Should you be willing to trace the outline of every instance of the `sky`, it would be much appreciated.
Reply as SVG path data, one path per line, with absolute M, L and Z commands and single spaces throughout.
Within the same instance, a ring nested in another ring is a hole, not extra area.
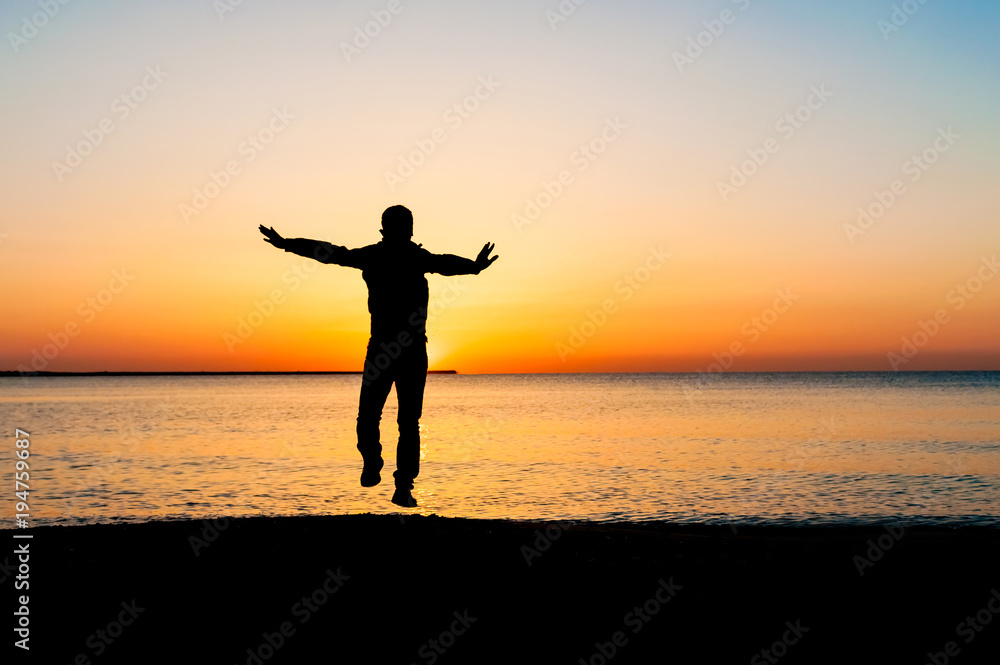
M 989 2 L 718 0 L 699 2 L 510 0 L 503 3 L 414 0 L 340 2 L 257 0 L 7 1 L 0 5 L 0 166 L 3 212 L 0 222 L 0 369 L 60 371 L 361 370 L 368 333 L 365 285 L 359 271 L 283 253 L 263 242 L 257 225 L 353 248 L 377 242 L 381 210 L 399 203 L 414 211 L 414 240 L 433 252 L 474 257 L 486 241 L 495 243 L 499 261 L 478 276 L 430 276 L 429 367 L 469 373 L 539 372 L 1000 369 L 1000 199 L 996 185 L 1000 173 L 1000 4 Z

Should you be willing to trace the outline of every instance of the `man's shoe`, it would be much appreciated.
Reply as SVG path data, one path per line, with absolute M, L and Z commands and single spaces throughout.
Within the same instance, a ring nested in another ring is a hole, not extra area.
M 381 481 L 380 471 L 385 463 L 380 456 L 376 461 L 369 462 L 366 460 L 361 476 L 360 482 L 363 487 L 372 487 L 378 485 Z
M 393 504 L 403 507 L 410 508 L 417 507 L 417 503 L 408 489 L 397 488 L 391 500 Z

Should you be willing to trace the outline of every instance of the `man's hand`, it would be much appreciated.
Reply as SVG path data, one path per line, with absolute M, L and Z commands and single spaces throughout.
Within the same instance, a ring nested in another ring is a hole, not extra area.
M 265 236 L 263 240 L 282 250 L 284 247 L 284 238 L 273 229 L 273 227 L 269 228 L 261 225 L 259 227 L 260 232 Z
M 488 267 L 500 257 L 497 256 L 489 257 L 489 255 L 493 250 L 496 244 L 486 243 L 475 260 L 475 264 L 480 272 Z

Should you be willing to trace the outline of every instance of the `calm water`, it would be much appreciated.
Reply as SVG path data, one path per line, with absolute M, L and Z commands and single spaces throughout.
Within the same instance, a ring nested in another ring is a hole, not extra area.
M 414 493 L 423 514 L 488 518 L 620 520 L 670 520 L 687 522 L 815 524 L 905 523 L 1000 525 L 1000 373 L 873 373 L 869 374 L 743 374 L 699 376 L 680 374 L 429 376 L 422 425 L 422 467 Z M 361 466 L 354 431 L 360 376 L 226 376 L 215 377 L 0 378 L 0 411 L 12 452 L 15 426 L 31 432 L 32 523 L 83 523 L 226 515 L 390 513 L 395 444 L 395 395 L 391 394 L 382 426 L 387 463 L 381 486 L 364 490 L 358 482 Z

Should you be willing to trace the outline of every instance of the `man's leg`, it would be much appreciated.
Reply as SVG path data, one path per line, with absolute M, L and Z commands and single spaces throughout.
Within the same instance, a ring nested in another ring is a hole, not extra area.
M 382 449 L 379 426 L 384 405 L 391 388 L 393 379 L 388 359 L 380 359 L 378 345 L 370 339 L 366 356 L 360 396 L 357 423 L 358 450 L 362 453 L 365 464 L 361 482 L 362 486 L 372 486 L 381 481 L 379 473 L 383 464 L 381 456 Z M 387 365 L 383 370 L 379 368 L 378 364 Z
M 396 374 L 396 388 L 399 407 L 397 420 L 399 432 L 399 441 L 397 447 L 397 469 L 394 474 L 396 488 L 408 490 L 413 489 L 413 480 L 419 475 L 419 458 L 420 452 L 419 421 L 422 411 L 422 404 L 427 372 L 426 342 L 418 342 L 406 349 L 398 360 L 398 370 Z

